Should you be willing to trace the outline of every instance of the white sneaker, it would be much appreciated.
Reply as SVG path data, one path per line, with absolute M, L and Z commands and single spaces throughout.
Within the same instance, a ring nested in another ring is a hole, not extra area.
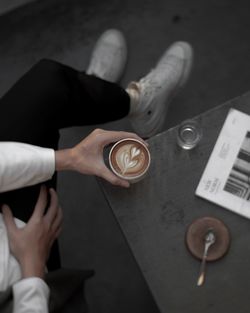
M 145 138 L 150 137 L 161 131 L 165 120 L 166 114 L 169 104 L 178 91 L 185 83 L 189 76 L 192 65 L 193 55 L 192 47 L 187 42 L 176 42 L 168 48 L 152 71 L 138 82 L 131 82 L 126 90 L 130 96 L 131 101 L 130 106 L 130 112 L 129 117 L 133 128 L 136 133 Z
M 89 66 L 86 72 L 87 74 L 96 76 L 105 80 L 112 82 L 117 82 L 121 77 L 123 73 L 127 59 L 127 47 L 125 39 L 122 33 L 115 29 L 111 29 L 104 32 L 97 41 L 93 50 Z

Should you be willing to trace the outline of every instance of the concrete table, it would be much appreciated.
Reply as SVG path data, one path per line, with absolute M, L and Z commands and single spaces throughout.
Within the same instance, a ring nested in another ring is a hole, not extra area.
M 176 143 L 176 128 L 170 129 L 150 139 L 149 141 L 152 158 L 152 163 L 149 174 L 144 180 L 126 189 L 115 187 L 103 181 L 101 183 L 105 196 L 124 234 L 135 258 L 145 278 L 159 308 L 162 313 L 196 313 L 205 312 L 213 313 L 226 312 L 249 313 L 250 309 L 250 221 L 221 207 L 195 196 L 195 191 L 224 121 L 230 108 L 235 108 L 250 115 L 250 92 L 197 117 L 203 127 L 203 139 L 194 150 L 186 151 L 178 147 Z M 205 286 L 200 287 L 196 286 L 200 266 L 200 262 L 191 256 L 185 245 L 185 234 L 188 226 L 193 220 L 205 216 L 212 216 L 221 219 L 229 228 L 232 240 L 230 249 L 227 255 L 219 261 L 208 264 Z

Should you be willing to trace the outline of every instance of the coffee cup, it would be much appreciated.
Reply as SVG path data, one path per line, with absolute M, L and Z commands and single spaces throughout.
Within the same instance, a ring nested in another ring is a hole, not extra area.
M 114 144 L 110 151 L 109 156 L 109 163 L 110 167 L 114 174 L 121 178 L 133 183 L 137 182 L 144 178 L 149 168 L 151 160 L 150 153 L 146 145 L 140 141 L 136 139 L 132 138 L 127 138 L 119 141 Z

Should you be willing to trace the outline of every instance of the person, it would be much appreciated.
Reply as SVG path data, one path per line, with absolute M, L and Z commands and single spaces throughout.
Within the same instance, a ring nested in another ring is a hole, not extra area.
M 116 30 L 107 30 L 97 42 L 88 69 L 84 73 L 52 60 L 42 60 L 33 66 L 0 100 L 1 117 L 0 130 L 0 199 L 3 216 L 0 220 L 2 242 L 0 248 L 4 252 L 0 257 L 0 274 L 4 281 L 0 281 L 0 291 L 13 285 L 14 303 L 14 312 L 26 312 L 28 306 L 35 312 L 47 312 L 49 289 L 43 281 L 46 261 L 48 270 L 60 269 L 60 258 L 56 239 L 60 232 L 62 220 L 62 214 L 55 191 L 56 183 L 56 171 L 73 170 L 83 174 L 99 176 L 113 184 L 128 188 L 130 183 L 115 176 L 106 166 L 103 159 L 103 151 L 104 147 L 122 138 L 131 137 L 141 140 L 155 135 L 162 129 L 168 106 L 173 97 L 188 79 L 192 65 L 193 54 L 191 46 L 185 42 L 176 42 L 167 49 L 153 70 L 137 82 L 131 82 L 125 90 L 116 83 L 122 75 L 126 63 L 127 49 L 123 34 Z M 111 131 L 96 129 L 73 148 L 58 150 L 59 129 L 72 126 L 100 124 L 123 118 L 129 118 L 135 133 Z M 50 201 L 46 197 L 46 188 L 50 190 Z M 10 272 L 17 273 L 11 277 Z M 48 229 L 53 230 L 48 235 Z M 46 186 L 41 187 L 43 181 Z

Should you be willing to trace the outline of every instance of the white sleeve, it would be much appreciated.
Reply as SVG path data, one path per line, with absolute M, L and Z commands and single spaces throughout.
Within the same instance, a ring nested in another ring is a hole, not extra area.
M 14 300 L 13 313 L 48 313 L 49 288 L 45 282 L 41 279 L 37 277 L 32 277 L 30 278 L 23 279 L 13 285 L 13 296 Z
M 15 142 L 0 142 L 0 192 L 2 192 L 36 184 L 45 181 L 49 179 L 53 176 L 55 169 L 55 151 L 52 149 L 44 148 L 27 144 Z

